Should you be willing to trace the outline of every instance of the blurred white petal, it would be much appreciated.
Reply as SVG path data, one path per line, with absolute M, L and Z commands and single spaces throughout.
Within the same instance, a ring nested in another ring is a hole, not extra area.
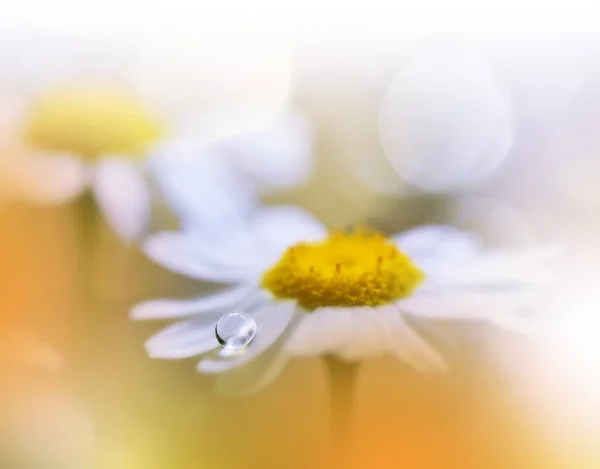
M 298 207 L 290 205 L 278 205 L 280 206 L 264 207 L 252 220 L 249 228 L 260 242 L 272 252 L 280 255 L 288 248 L 299 242 L 310 242 L 322 240 L 327 236 L 327 230 L 323 224 L 315 218 L 308 212 Z
M 334 307 L 319 308 L 314 311 L 304 314 L 285 345 L 285 349 L 289 354 L 297 356 L 317 356 L 332 353 L 344 345 L 352 342 L 359 331 L 350 308 Z
M 491 319 L 491 323 L 496 326 L 505 330 L 526 336 L 529 338 L 546 338 L 549 334 L 548 318 L 540 314 L 535 314 L 525 308 L 517 313 L 494 316 Z
M 288 353 L 295 356 L 318 356 L 334 354 L 348 361 L 360 360 L 383 355 L 387 350 L 384 332 L 381 326 L 377 311 L 368 307 L 332 307 L 328 308 L 319 308 L 312 312 L 306 314 L 293 332 L 285 347 Z
M 427 266 L 425 273 L 429 279 L 439 286 L 448 286 L 474 288 L 482 287 L 493 288 L 505 288 L 535 284 L 546 283 L 553 279 L 552 273 L 548 268 L 548 263 L 556 259 L 561 252 L 555 245 L 524 250 L 499 249 L 482 252 L 480 256 L 463 260 L 457 259 L 450 262 L 441 262 Z
M 515 310 L 526 305 L 534 299 L 537 294 L 537 290 L 525 289 L 514 291 L 506 291 L 502 289 L 483 292 L 471 291 L 467 289 L 452 291 L 440 291 L 434 286 L 431 293 L 421 293 L 417 292 L 410 296 L 397 302 L 398 308 L 404 313 L 418 317 L 424 317 L 449 320 L 462 319 L 491 319 L 504 314 L 513 314 Z
M 207 281 L 231 283 L 251 281 L 255 280 L 260 275 L 261 265 L 252 265 L 252 251 L 236 250 L 236 244 L 215 245 L 213 251 L 206 250 L 206 243 L 201 236 L 191 233 L 160 232 L 149 237 L 143 242 L 143 249 L 147 256 L 159 264 L 180 274 Z
M 199 147 L 192 146 L 184 149 L 172 148 L 164 149 L 150 159 L 149 166 L 168 204 L 178 216 L 184 229 L 199 232 L 218 239 L 226 229 L 234 231 L 257 206 L 257 197 L 249 182 L 228 167 L 221 154 L 206 147 Z
M 408 65 L 395 79 L 386 97 L 381 110 L 380 121 L 381 139 L 388 157 L 402 178 L 411 183 L 432 191 L 452 189 L 489 174 L 507 155 L 513 144 L 513 122 L 509 94 L 502 84 L 483 63 L 459 54 L 447 52 L 425 56 Z
M 149 191 L 139 166 L 135 163 L 124 158 L 106 158 L 98 163 L 94 175 L 93 187 L 96 200 L 114 231 L 122 239 L 129 242 L 134 241 L 145 233 L 149 222 L 151 206 Z
M 161 299 L 144 302 L 137 305 L 129 312 L 132 319 L 144 320 L 155 319 L 170 319 L 218 311 L 222 312 L 231 309 L 242 301 L 250 296 L 254 297 L 258 296 L 257 287 L 242 285 L 228 288 L 211 295 L 203 296 L 190 300 L 183 300 Z
M 348 309 L 352 323 L 353 335 L 352 340 L 346 342 L 340 345 L 333 353 L 348 361 L 357 361 L 382 356 L 386 351 L 386 345 L 384 339 L 384 332 L 377 317 L 377 313 L 372 308 L 366 307 L 354 307 Z M 330 333 L 335 335 L 335 330 L 330 329 Z
M 80 194 L 89 182 L 89 172 L 87 167 L 76 157 L 64 155 L 49 155 L 34 155 L 18 158 L 11 162 L 11 168 L 6 176 L 8 178 L 9 196 L 20 198 L 33 203 L 50 205 L 68 203 Z
M 257 179 L 261 187 L 279 189 L 283 189 L 295 186 L 305 181 L 311 172 L 313 160 L 313 137 L 308 122 L 299 114 L 289 113 L 280 120 L 274 127 L 258 133 L 232 137 L 216 144 L 217 148 L 223 151 L 227 157 L 247 174 Z
M 439 352 L 418 335 L 418 333 L 411 328 L 402 317 L 401 312 L 393 305 L 390 306 L 378 308 L 377 314 L 381 319 L 381 325 L 384 336 L 384 341 L 388 350 L 395 358 L 424 373 L 438 373 L 447 371 L 448 367 Z
M 411 257 L 417 264 L 429 262 L 442 262 L 448 259 L 458 260 L 467 258 L 477 254 L 481 248 L 481 244 L 477 236 L 472 233 L 466 232 L 451 226 L 439 225 L 424 225 L 394 236 L 393 240 L 398 245 L 399 249 Z
M 180 359 L 202 354 L 219 347 L 214 328 L 219 316 L 218 311 L 217 313 L 204 315 L 170 325 L 153 336 L 146 343 L 146 348 L 149 356 L 153 358 L 168 359 Z
M 535 231 L 530 219 L 524 212 L 502 200 L 469 195 L 460 201 L 457 210 L 456 221 L 460 226 L 475 230 L 480 235 L 483 242 L 491 246 L 524 247 L 533 245 L 536 240 Z
M 348 361 L 356 361 L 391 353 L 402 361 L 424 372 L 442 371 L 445 367 L 439 354 L 413 331 L 402 319 L 399 312 L 394 309 L 392 318 L 383 308 L 322 308 L 308 315 L 296 329 L 286 345 L 288 353 L 298 356 L 318 356 L 334 354 Z

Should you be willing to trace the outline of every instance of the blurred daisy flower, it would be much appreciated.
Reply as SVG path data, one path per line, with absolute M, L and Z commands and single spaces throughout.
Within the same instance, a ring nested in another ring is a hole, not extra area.
M 250 155 L 245 151 L 247 137 L 232 137 L 246 128 L 215 131 L 210 129 L 211 111 L 219 104 L 209 102 L 194 109 L 194 114 L 186 107 L 180 116 L 173 115 L 173 106 L 160 106 L 160 98 L 181 102 L 177 95 L 193 94 L 195 102 L 202 103 L 198 95 L 211 95 L 211 89 L 193 90 L 189 86 L 171 88 L 167 96 L 162 93 L 160 77 L 153 81 L 151 56 L 145 54 L 143 44 L 132 46 L 129 55 L 109 49 L 97 51 L 90 63 L 82 61 L 91 53 L 83 47 L 75 52 L 68 47 L 49 53 L 65 60 L 47 61 L 29 52 L 31 43 L 16 62 L 20 67 L 30 59 L 39 65 L 21 71 L 28 78 L 38 67 L 42 71 L 38 80 L 30 80 L 21 88 L 0 90 L 0 103 L 3 107 L 0 141 L 4 144 L 1 150 L 0 176 L 15 197 L 46 203 L 62 203 L 73 199 L 89 188 L 114 231 L 125 241 L 135 240 L 145 232 L 150 218 L 150 193 L 145 175 L 153 155 L 166 156 L 158 165 L 158 175 L 168 164 L 168 159 L 173 157 L 185 148 L 196 159 L 202 159 L 208 153 L 215 153 L 214 149 L 204 149 L 216 135 L 225 140 L 219 147 L 219 154 L 229 161 L 237 158 L 236 168 L 271 168 L 274 155 L 272 146 L 279 148 L 291 141 L 295 145 L 297 132 L 304 136 L 306 130 L 298 118 L 275 124 L 278 130 L 274 142 L 265 142 L 260 136 L 276 119 L 261 121 L 265 126 L 251 129 L 259 135 L 255 150 Z M 203 186 L 205 172 L 195 174 L 197 185 Z M 311 154 L 306 151 L 291 152 L 303 159 Z M 277 174 L 277 178 L 284 184 L 290 179 Z M 288 164 L 290 160 L 281 160 L 280 166 Z M 194 60 L 194 49 L 190 52 L 190 61 Z M 266 160 L 257 158 L 258 154 L 267 156 Z M 307 171 L 296 171 L 298 177 Z
M 145 253 L 156 262 L 173 271 L 199 280 L 232 285 L 216 294 L 183 301 L 162 299 L 139 304 L 130 312 L 133 319 L 183 319 L 150 338 L 146 345 L 149 355 L 154 358 L 175 359 L 203 355 L 197 367 L 200 372 L 218 374 L 217 388 L 226 393 L 241 394 L 254 392 L 270 382 L 292 357 L 332 355 L 348 361 L 356 361 L 388 354 L 424 373 L 444 372 L 448 366 L 441 354 L 409 325 L 411 317 L 434 321 L 481 320 L 502 324 L 505 317 L 518 315 L 537 292 L 539 283 L 548 277 L 543 262 L 553 255 L 554 249 L 534 249 L 522 252 L 485 250 L 474 235 L 446 226 L 425 226 L 391 237 L 363 228 L 347 232 L 329 231 L 308 213 L 294 206 L 276 206 L 260 210 L 249 222 L 213 242 L 190 232 L 165 232 L 152 235 L 144 244 Z M 239 310 L 257 324 L 256 335 L 244 349 L 235 354 L 221 345 L 215 334 L 216 324 L 223 314 Z

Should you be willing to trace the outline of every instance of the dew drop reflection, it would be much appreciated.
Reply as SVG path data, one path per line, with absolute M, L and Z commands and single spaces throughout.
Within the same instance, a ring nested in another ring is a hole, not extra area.
M 220 317 L 215 328 L 215 333 L 217 340 L 224 350 L 222 350 L 225 354 L 234 353 L 240 351 L 250 344 L 257 332 L 257 325 L 254 319 L 248 315 L 238 312 L 230 312 Z

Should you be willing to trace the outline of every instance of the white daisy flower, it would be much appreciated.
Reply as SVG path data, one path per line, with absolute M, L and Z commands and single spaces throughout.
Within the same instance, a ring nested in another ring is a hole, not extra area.
M 4 190 L 14 197 L 45 203 L 62 203 L 73 199 L 90 187 L 101 210 L 117 235 L 127 241 L 133 241 L 145 233 L 150 218 L 150 193 L 144 174 L 151 155 L 156 154 L 170 158 L 183 148 L 193 150 L 193 158 L 202 159 L 208 154 L 224 155 L 223 168 L 230 163 L 256 177 L 292 185 L 307 174 L 311 154 L 307 145 L 307 130 L 303 120 L 295 114 L 275 123 L 275 130 L 260 131 L 255 135 L 235 137 L 230 134 L 215 147 L 208 144 L 210 129 L 203 133 L 201 128 L 191 124 L 198 121 L 208 129 L 208 121 L 212 107 L 198 108 L 195 119 L 186 108 L 185 116 L 175 116 L 165 111 L 151 94 L 152 87 L 139 74 L 135 64 L 135 45 L 132 53 L 118 55 L 116 60 L 114 50 L 96 50 L 90 62 L 87 49 L 73 51 L 63 45 L 57 51 L 49 50 L 47 55 L 63 58 L 54 60 L 37 56 L 32 44 L 26 44 L 15 62 L 21 68 L 20 73 L 27 77 L 41 70 L 41 79 L 28 81 L 21 87 L 15 84 L 8 86 L 0 76 L 0 144 L 0 177 Z M 185 88 L 170 91 L 164 99 L 177 99 L 177 95 L 198 91 Z M 203 186 L 204 172 L 196 175 L 196 185 Z M 24 67 L 22 63 L 29 61 L 39 66 Z M 269 172 L 271 168 L 282 169 L 277 174 Z M 168 163 L 163 162 L 158 164 L 162 171 Z M 280 158 L 282 148 L 287 158 Z
M 197 368 L 200 372 L 219 374 L 217 389 L 239 395 L 256 391 L 271 381 L 292 357 L 335 356 L 348 361 L 356 361 L 387 354 L 424 373 L 442 372 L 448 368 L 444 358 L 409 325 L 410 318 L 437 321 L 442 320 L 473 319 L 502 323 L 503 319 L 519 314 L 536 292 L 535 286 L 547 276 L 541 263 L 555 250 L 539 249 L 524 252 L 490 251 L 484 249 L 474 235 L 446 226 L 424 226 L 389 238 L 364 228 L 350 232 L 330 232 L 307 212 L 292 206 L 263 208 L 250 222 L 219 240 L 210 242 L 191 232 L 164 232 L 153 235 L 144 244 L 145 251 L 151 259 L 171 270 L 196 279 L 231 285 L 218 293 L 189 300 L 160 299 L 139 304 L 130 312 L 134 319 L 183 319 L 150 338 L 145 347 L 152 358 L 173 359 L 202 356 Z M 258 324 L 255 337 L 241 352 L 233 353 L 221 346 L 215 334 L 216 324 L 222 314 L 238 310 Z

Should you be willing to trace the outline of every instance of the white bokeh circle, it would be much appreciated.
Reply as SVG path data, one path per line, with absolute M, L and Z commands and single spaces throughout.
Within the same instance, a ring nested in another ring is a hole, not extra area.
M 380 114 L 380 137 L 387 156 L 396 170 L 405 181 L 430 191 L 451 190 L 488 175 L 507 155 L 514 142 L 514 129 L 510 96 L 503 84 L 484 63 L 466 55 L 445 53 L 426 55 L 407 65 L 394 79 L 383 102 Z

